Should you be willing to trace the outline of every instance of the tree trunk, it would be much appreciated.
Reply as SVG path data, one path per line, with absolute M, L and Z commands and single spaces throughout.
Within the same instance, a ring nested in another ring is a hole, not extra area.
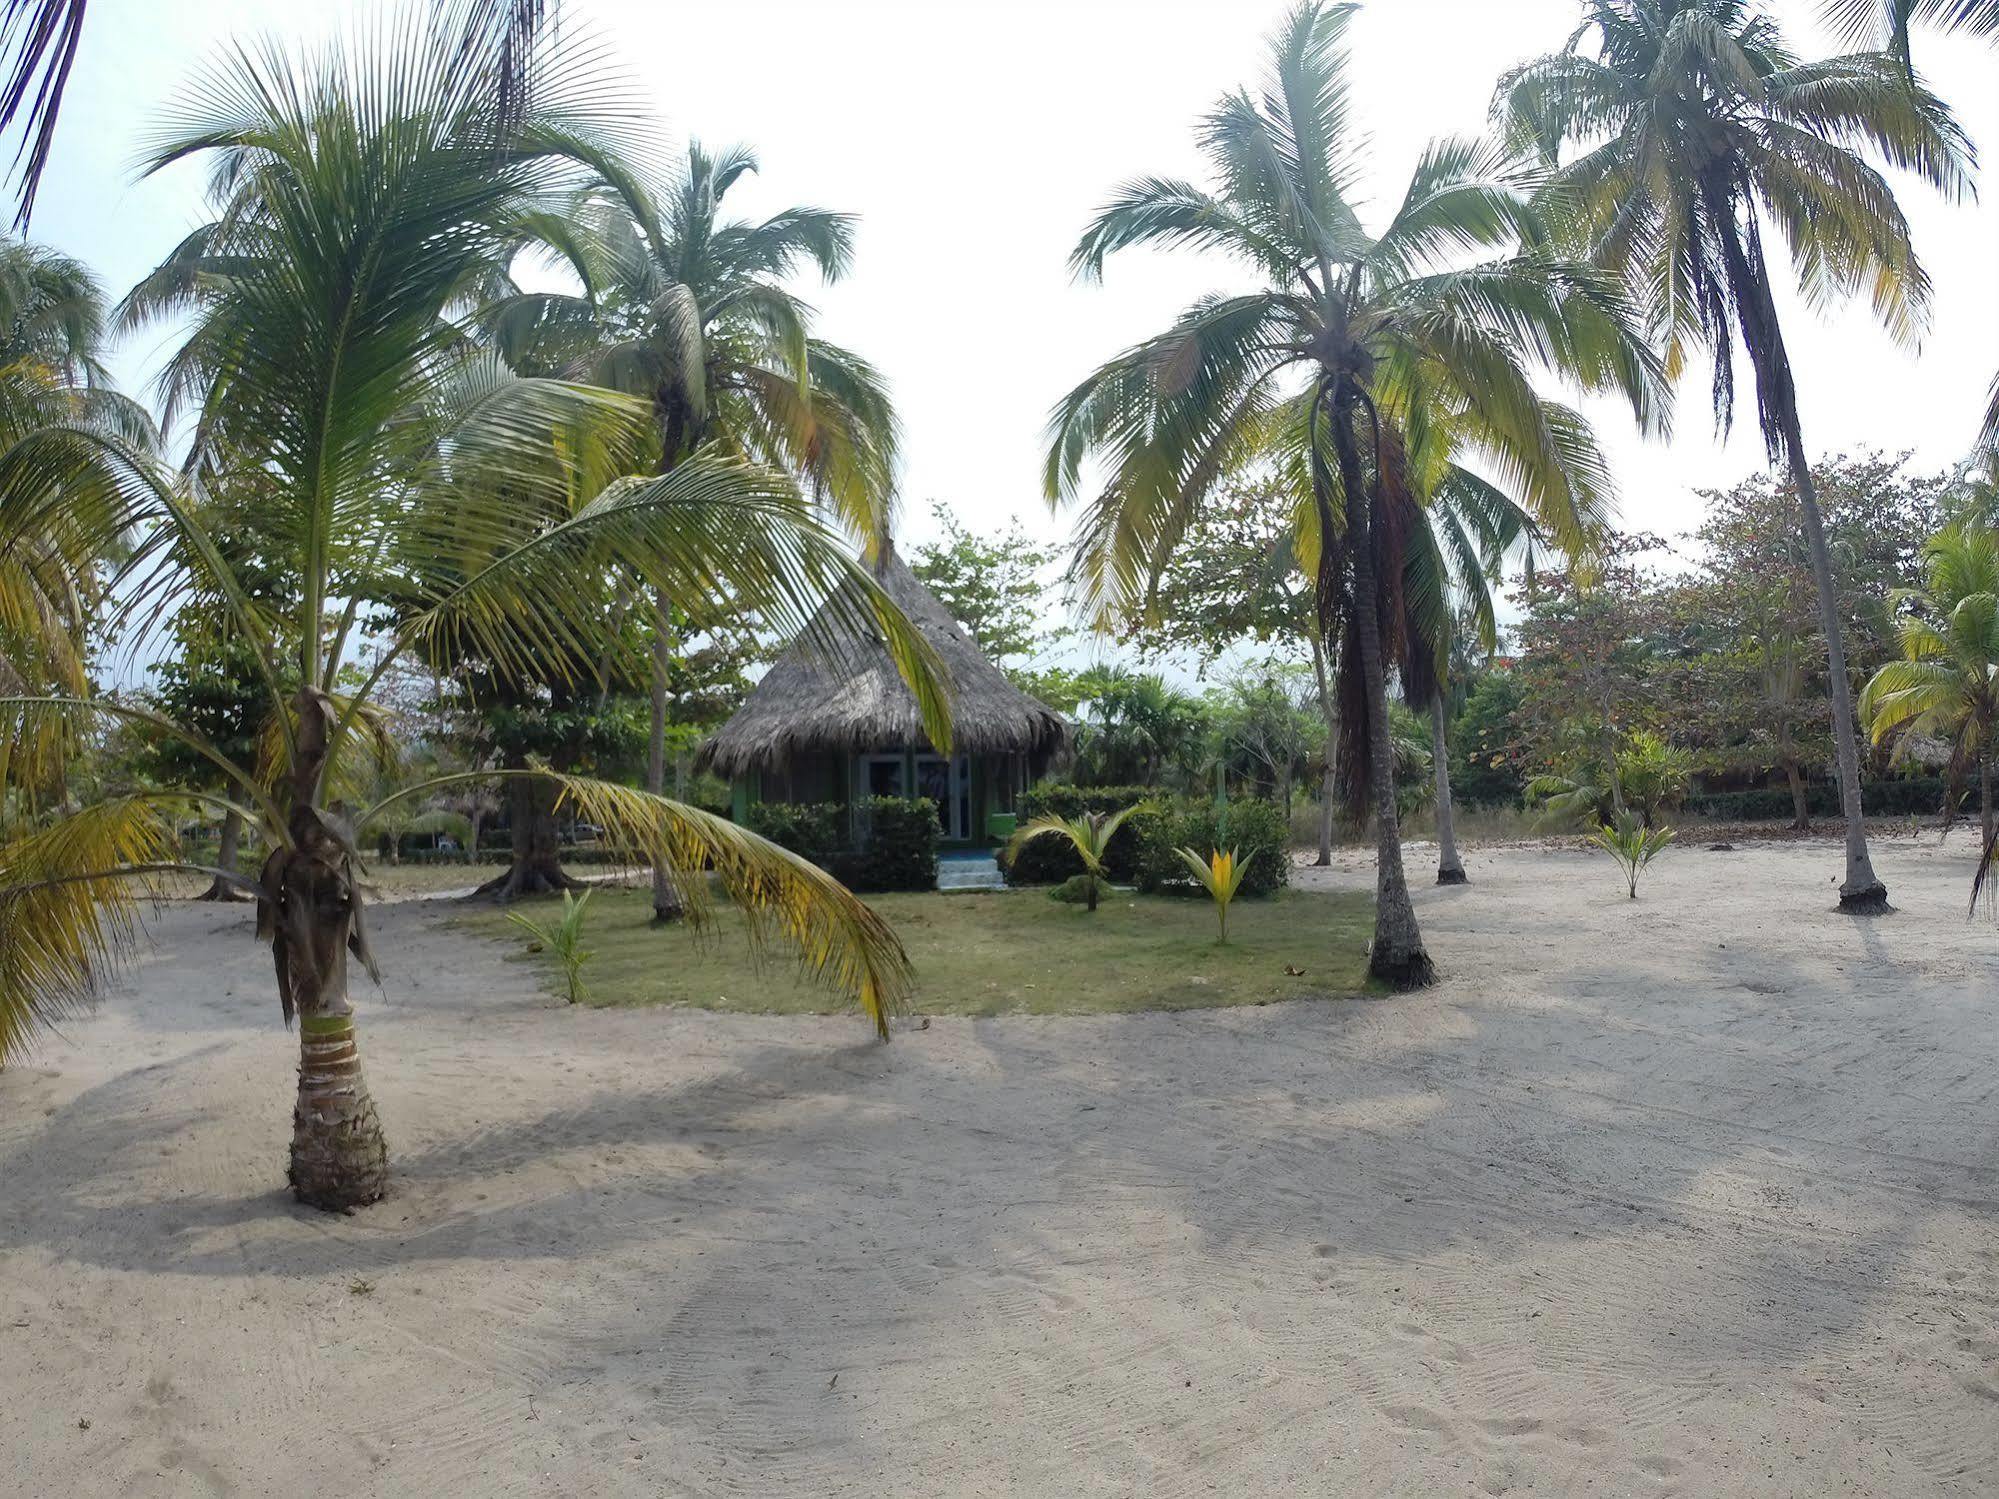
M 559 843 L 554 815 L 557 796 L 555 784 L 541 777 L 511 776 L 504 781 L 510 822 L 511 860 L 506 871 L 478 887 L 473 894 L 506 902 L 525 896 L 583 889 L 584 885 L 561 868 Z M 528 763 L 523 755 L 509 754 L 506 763 L 508 769 L 526 769 Z
M 1993 790 L 1992 760 L 1989 754 L 1981 752 L 1979 758 L 1979 769 L 1981 804 L 1981 826 L 1983 846 L 1990 846 L 1994 838 L 1995 826 L 1995 814 Z
M 1820 622 L 1825 639 L 1832 724 L 1846 834 L 1845 874 L 1837 908 L 1856 915 L 1889 911 L 1886 888 L 1874 872 L 1867 844 L 1860 787 L 1859 748 L 1851 682 L 1847 670 L 1838 598 L 1822 516 L 1807 459 L 1794 384 L 1751 208 L 1747 249 L 1734 232 L 1719 235 L 1752 363 L 1767 437 L 1778 438 L 1798 497 L 1818 598 Z M 1701 186 L 1718 224 L 1739 223 L 1723 183 L 1708 181 Z
M 238 862 L 242 823 L 241 815 L 233 809 L 225 813 L 219 837 L 217 868 L 232 874 L 239 873 Z M 198 898 L 203 901 L 232 902 L 250 898 L 249 894 L 235 883 L 218 876 Z
M 379 1200 L 385 1194 L 387 1177 L 386 1142 L 360 1067 L 353 1016 L 341 995 L 342 1011 L 300 1015 L 301 1056 L 289 1179 L 297 1200 L 323 1210 L 344 1212 Z
M 1445 718 L 1444 695 L 1441 689 L 1432 700 L 1431 709 L 1437 833 L 1439 844 L 1439 865 L 1437 879 L 1438 885 L 1461 885 L 1470 883 L 1456 847 Z
M 1867 843 L 1859 775 L 1859 756 L 1854 704 L 1842 636 L 1837 595 L 1821 513 L 1803 449 L 1794 399 L 1786 403 L 1785 418 L 1786 441 L 1791 450 L 1791 473 L 1798 493 L 1819 597 L 1821 622 L 1826 638 L 1833 732 L 1846 830 L 1845 877 L 1840 888 L 1839 909 L 1858 915 L 1888 911 L 1887 889 L 1873 869 Z
M 1408 889 L 1401 853 L 1392 744 L 1389 729 L 1372 536 L 1372 496 L 1365 487 L 1353 423 L 1359 393 L 1348 383 L 1335 396 L 1332 427 L 1347 507 L 1347 534 L 1353 569 L 1353 617 L 1350 623 L 1361 668 L 1368 714 L 1369 774 L 1373 799 L 1377 849 L 1377 895 L 1374 938 L 1370 954 L 1369 974 L 1400 991 L 1433 983 L 1435 968 L 1424 946 Z
M 298 1018 L 302 1040 L 288 1179 L 299 1202 L 325 1210 L 345 1212 L 380 1199 L 387 1188 L 386 1143 L 359 1062 L 346 968 L 350 953 L 376 974 L 362 927 L 363 896 L 356 879 L 351 836 L 341 819 L 317 805 L 335 710 L 327 696 L 309 687 L 300 691 L 288 845 L 275 848 L 264 865 L 258 914 L 258 934 L 271 943 L 285 1020 Z
M 1806 785 L 1798 762 L 1791 760 L 1783 764 L 1793 801 L 1794 815 L 1791 827 L 1795 830 L 1810 832 L 1809 802 Z
M 1312 641 L 1312 654 L 1320 705 L 1327 727 L 1324 757 L 1325 761 L 1316 864 L 1323 867 L 1331 865 L 1336 803 L 1338 733 L 1336 705 L 1330 682 L 1324 642 L 1316 638 Z
M 652 645 L 651 716 L 646 790 L 655 795 L 663 795 L 665 785 L 665 738 L 671 655 L 669 602 L 663 590 L 657 595 Z M 662 862 L 655 862 L 652 869 L 652 901 L 655 924 L 681 920 L 685 908 L 672 871 Z

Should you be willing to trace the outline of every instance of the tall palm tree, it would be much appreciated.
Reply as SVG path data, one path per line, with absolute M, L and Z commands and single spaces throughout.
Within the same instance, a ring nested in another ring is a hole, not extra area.
M 1886 909 L 1886 890 L 1871 865 L 1865 834 L 1853 700 L 1823 524 L 1801 429 L 1794 379 L 1777 314 L 1763 230 L 1772 225 L 1791 250 L 1795 277 L 1809 304 L 1827 308 L 1866 287 L 1880 321 L 1900 343 L 1914 344 L 1925 326 L 1930 287 L 1889 184 L 1866 159 L 1870 153 L 1956 197 L 1969 191 L 1972 148 L 1944 106 L 1883 53 L 1800 62 L 1753 0 L 1585 0 L 1585 22 L 1567 50 L 1516 69 L 1501 83 L 1497 104 L 1516 143 L 1537 148 L 1551 164 L 1590 257 L 1646 293 L 1673 371 L 1698 347 L 1713 354 L 1715 411 L 1725 426 L 1733 410 L 1733 355 L 1738 339 L 1754 371 L 1761 427 L 1772 462 L 1787 462 L 1798 497 L 1820 598 L 1846 834 L 1846 865 L 1839 906 L 1852 912 Z
M 1447 410 L 1557 536 L 1580 543 L 1586 530 L 1569 476 L 1575 433 L 1553 420 L 1531 385 L 1530 368 L 1551 365 L 1594 389 L 1623 391 L 1643 420 L 1659 418 L 1660 368 L 1608 279 L 1544 250 L 1527 180 L 1487 146 L 1439 141 L 1424 154 L 1396 211 L 1378 236 L 1366 233 L 1352 204 L 1362 147 L 1351 117 L 1343 36 L 1355 7 L 1305 0 L 1273 38 L 1271 72 L 1259 95 L 1229 94 L 1203 122 L 1199 138 L 1217 187 L 1153 178 L 1129 183 L 1089 226 L 1071 259 L 1079 275 L 1099 276 L 1109 255 L 1141 244 L 1225 252 L 1256 272 L 1261 290 L 1200 300 L 1166 332 L 1112 359 L 1061 400 L 1053 416 L 1045 485 L 1053 502 L 1077 497 L 1086 457 L 1102 456 L 1108 477 L 1083 514 L 1076 547 L 1079 582 L 1091 610 L 1115 615 L 1135 605 L 1219 474 L 1271 443 L 1273 425 L 1286 425 L 1309 458 L 1319 549 L 1314 571 L 1321 635 L 1340 640 L 1343 714 L 1357 736 L 1341 768 L 1371 801 L 1377 840 L 1377 908 L 1371 972 L 1394 986 L 1426 984 L 1434 974 L 1408 894 L 1399 845 L 1385 689 L 1400 614 L 1401 551 L 1416 504 L 1385 460 L 1384 435 L 1432 411 Z
M 712 154 L 696 143 L 676 179 L 661 187 L 627 164 L 610 162 L 560 215 L 528 219 L 528 235 L 565 259 L 584 286 L 580 294 L 518 293 L 500 298 L 486 317 L 495 340 L 507 355 L 649 401 L 657 427 L 656 472 L 666 474 L 711 443 L 803 478 L 850 531 L 872 547 L 887 533 L 897 433 L 892 407 L 877 373 L 858 355 L 811 335 L 812 311 L 785 284 L 797 272 L 811 268 L 829 283 L 844 274 L 851 261 L 853 220 L 812 206 L 789 208 L 755 224 L 724 216 L 725 196 L 758 163 L 742 146 Z M 703 624 L 661 599 L 654 632 L 653 698 L 648 790 L 663 790 L 668 682 L 676 640 Z M 659 919 L 675 915 L 677 897 L 664 869 L 655 869 L 654 904 Z
M 1989 843 L 1996 831 L 1991 762 L 1999 745 L 1999 535 L 1980 523 L 1966 523 L 1946 528 L 1926 546 L 1927 586 L 1906 596 L 1913 611 L 1897 621 L 1903 659 L 1882 665 L 1863 689 L 1859 706 L 1876 743 L 1903 726 L 1945 737 L 1951 745 L 1953 774 L 1974 773 L 1979 783 L 1982 838 Z
M 910 677 L 941 744 L 950 734 L 934 657 L 782 475 L 726 453 L 698 452 L 666 476 L 615 479 L 565 520 L 547 515 L 577 477 L 577 453 L 637 453 L 650 438 L 649 411 L 616 394 L 514 375 L 475 353 L 453 317 L 525 214 L 571 186 L 570 156 L 624 145 L 632 117 L 588 46 L 553 48 L 537 60 L 535 99 L 518 127 L 505 123 L 482 66 L 447 29 L 406 18 L 302 65 L 273 49 L 234 53 L 203 76 L 148 151 L 148 168 L 208 157 L 220 198 L 183 305 L 190 332 L 168 367 L 169 389 L 196 403 L 195 444 L 261 462 L 270 479 L 259 522 L 297 590 L 291 619 L 270 620 L 236 576 L 183 486 L 130 446 L 87 426 L 43 429 L 0 454 L 0 548 L 62 514 L 103 550 L 136 536 L 113 591 L 123 622 L 144 629 L 194 593 L 212 593 L 257 655 L 271 710 L 260 764 L 244 765 L 178 722 L 99 698 L 52 696 L 5 698 L 1 741 L 27 727 L 106 715 L 185 742 L 227 778 L 227 792 L 143 788 L 86 806 L 0 846 L 0 1044 L 12 1050 L 36 1022 L 87 996 L 134 927 L 136 894 L 162 871 L 181 870 L 168 814 L 191 805 L 241 814 L 272 851 L 252 886 L 274 955 L 280 1010 L 302 1030 L 290 1182 L 301 1201 L 337 1210 L 382 1194 L 387 1146 L 360 1069 L 347 977 L 349 954 L 374 972 L 363 928 L 358 852 L 371 821 L 492 772 L 439 776 L 359 807 L 343 800 L 379 684 L 409 654 L 592 671 L 597 590 L 571 586 L 578 569 L 621 568 L 674 598 L 702 599 L 718 584 L 781 623 L 836 632 L 880 631 Z M 855 996 L 878 1025 L 908 987 L 907 962 L 892 932 L 826 874 L 716 818 L 643 792 L 562 776 L 562 793 L 619 848 L 683 871 L 707 870 L 824 979 Z M 346 686 L 357 630 L 375 612 L 392 620 L 357 688 Z

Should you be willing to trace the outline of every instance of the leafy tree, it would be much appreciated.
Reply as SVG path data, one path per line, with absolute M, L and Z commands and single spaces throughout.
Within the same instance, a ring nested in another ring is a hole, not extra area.
M 1684 654 L 1671 697 L 1674 734 L 1699 751 L 1705 768 L 1723 772 L 1777 769 L 1793 793 L 1795 826 L 1807 826 L 1806 778 L 1835 760 L 1817 591 L 1795 488 L 1787 478 L 1765 473 L 1726 490 L 1699 492 L 1707 511 L 1693 538 L 1699 549 L 1693 573 L 1668 592 L 1665 602 Z M 1870 454 L 1822 460 L 1811 469 L 1827 535 L 1838 617 L 1855 688 L 1898 651 L 1888 598 L 1894 590 L 1920 584 L 1923 543 L 1939 526 L 1948 478 L 1908 475 L 1903 461 Z
M 989 659 L 1004 666 L 1007 661 L 1033 658 L 1058 641 L 1067 631 L 1048 626 L 1054 611 L 1053 589 L 1043 576 L 1059 556 L 1059 549 L 1034 542 L 1015 518 L 1004 531 L 987 538 L 965 530 L 948 507 L 933 500 L 930 511 L 944 538 L 914 548 L 910 571 L 933 592 Z
M 1098 275 L 1110 254 L 1140 245 L 1224 251 L 1254 270 L 1263 284 L 1255 292 L 1200 300 L 1168 331 L 1111 360 L 1057 405 L 1047 466 L 1050 498 L 1076 497 L 1086 455 L 1104 454 L 1108 475 L 1080 521 L 1078 577 L 1089 613 L 1114 618 L 1137 605 L 1219 475 L 1278 440 L 1305 459 L 1315 524 L 1313 572 L 1321 638 L 1341 644 L 1342 716 L 1354 748 L 1341 759 L 1361 806 L 1371 806 L 1377 839 L 1377 903 L 1370 972 L 1398 988 L 1429 983 L 1434 971 L 1409 898 L 1401 859 L 1386 693 L 1402 613 L 1402 546 L 1418 501 L 1383 438 L 1405 442 L 1433 412 L 1449 412 L 1460 452 L 1482 454 L 1517 480 L 1517 498 L 1562 541 L 1584 546 L 1592 519 L 1578 476 L 1577 429 L 1535 394 L 1529 370 L 1547 364 L 1595 389 L 1622 391 L 1645 420 L 1656 417 L 1661 374 L 1615 288 L 1601 275 L 1549 252 L 1527 181 L 1490 147 L 1456 140 L 1432 144 L 1383 231 L 1368 235 L 1352 205 L 1363 143 L 1351 117 L 1343 36 L 1353 8 L 1306 0 L 1273 39 L 1268 87 L 1226 96 L 1202 124 L 1201 143 L 1219 190 L 1149 177 L 1130 184 L 1098 215 L 1071 256 L 1078 273 Z
M 1459 799 L 1473 806 L 1517 806 L 1526 782 L 1521 770 L 1522 717 L 1526 700 L 1520 676 L 1509 664 L 1499 663 L 1477 673 L 1469 683 L 1463 706 L 1452 725 L 1452 780 Z
M 781 625 L 838 636 L 877 631 L 911 675 L 938 744 L 950 743 L 937 664 L 915 631 L 813 517 L 788 477 L 722 452 L 698 452 L 664 476 L 614 479 L 559 522 L 548 519 L 593 472 L 577 455 L 635 453 L 652 434 L 650 409 L 614 394 L 509 374 L 475 352 L 449 315 L 486 276 L 519 224 L 568 190 L 577 148 L 624 139 L 630 118 L 585 51 L 552 48 L 540 61 L 528 117 L 512 127 L 457 32 L 410 21 L 299 64 L 275 52 L 233 53 L 210 72 L 151 146 L 148 168 L 215 153 L 218 212 L 151 281 L 150 305 L 186 318 L 186 339 L 167 367 L 168 394 L 195 404 L 195 458 L 222 451 L 268 475 L 262 541 L 294 581 L 297 602 L 281 629 L 264 617 L 195 505 L 143 452 L 83 428 L 38 431 L 0 455 L 0 547 L 41 530 L 58 510 L 100 556 L 139 536 L 114 596 L 124 617 L 157 619 L 198 593 L 216 598 L 257 653 L 272 712 L 262 766 L 242 765 L 182 723 L 96 698 L 7 698 L 5 739 L 43 723 L 112 715 L 189 744 L 229 780 L 228 797 L 178 787 L 109 796 L 0 846 L 0 1039 L 12 1050 L 32 1024 L 85 997 L 133 928 L 136 890 L 160 870 L 177 870 L 168 814 L 191 803 L 238 810 L 272 850 L 256 882 L 260 933 L 272 942 L 282 1014 L 300 1019 L 301 1051 L 290 1178 L 300 1200 L 334 1210 L 374 1201 L 385 1187 L 387 1149 L 360 1066 L 346 976 L 349 953 L 371 970 L 356 849 L 372 821 L 486 772 L 429 778 L 359 808 L 342 803 L 376 688 L 396 661 L 464 655 L 506 666 L 554 660 L 587 672 L 596 601 L 574 579 L 618 570 L 704 609 L 719 585 Z M 704 868 L 801 950 L 808 968 L 857 997 L 880 1029 L 909 982 L 901 947 L 879 918 L 828 877 L 728 823 L 665 799 L 574 776 L 558 778 L 564 793 L 619 848 L 687 872 Z M 394 621 L 364 680 L 343 686 L 349 641 L 365 608 Z M 459 577 L 431 567 L 438 557 L 477 558 Z
M 1650 295 L 1652 316 L 1674 372 L 1697 347 L 1714 355 L 1714 410 L 1724 426 L 1732 415 L 1734 351 L 1739 340 L 1754 373 L 1760 424 L 1771 461 L 1788 463 L 1819 596 L 1847 842 L 1841 909 L 1884 910 L 1887 896 L 1867 853 L 1852 695 L 1837 613 L 1832 559 L 1801 428 L 1793 374 L 1780 328 L 1763 236 L 1767 224 L 1785 239 L 1806 301 L 1826 307 L 1866 288 L 1882 325 L 1900 342 L 1914 344 L 1926 323 L 1930 289 L 1890 185 L 1868 161 L 1869 153 L 1957 198 L 1970 191 L 1971 147 L 1943 104 L 1883 53 L 1804 63 L 1788 50 L 1774 22 L 1749 0 L 1587 0 L 1585 25 L 1569 50 L 1514 70 L 1500 86 L 1500 104 L 1515 143 L 1537 148 L 1552 167 L 1577 239 L 1593 259 Z M 1584 56 L 1580 42 L 1593 33 L 1597 55 Z

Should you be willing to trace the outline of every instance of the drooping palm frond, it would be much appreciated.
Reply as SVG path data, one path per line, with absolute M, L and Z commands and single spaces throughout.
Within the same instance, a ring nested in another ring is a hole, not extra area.
M 171 825 L 155 801 L 140 797 L 108 799 L 0 845 L 0 1066 L 24 1052 L 40 1030 L 89 1004 L 136 933 L 137 895 L 144 893 L 143 879 L 163 873 L 174 847 Z
M 1999 36 L 1999 0 L 1821 0 L 1826 18 L 1850 41 L 1883 45 L 1913 71 L 1912 29 L 1918 22 L 1942 30 L 1961 30 L 1971 35 L 1986 37 Z

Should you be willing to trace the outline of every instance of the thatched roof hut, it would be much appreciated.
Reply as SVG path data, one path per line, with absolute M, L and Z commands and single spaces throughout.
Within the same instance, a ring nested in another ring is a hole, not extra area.
M 918 704 L 880 640 L 851 640 L 839 646 L 795 644 L 758 683 L 742 706 L 702 749 L 703 762 L 736 783 L 738 811 L 753 800 L 854 802 L 870 795 L 935 796 L 948 841 L 981 842 L 988 836 L 990 814 L 1012 812 L 1013 797 L 1068 747 L 1072 731 L 1066 718 L 1017 688 L 981 651 L 897 555 L 886 545 L 874 571 L 883 588 L 937 652 L 949 676 L 953 743 L 951 757 L 938 756 L 923 729 Z

